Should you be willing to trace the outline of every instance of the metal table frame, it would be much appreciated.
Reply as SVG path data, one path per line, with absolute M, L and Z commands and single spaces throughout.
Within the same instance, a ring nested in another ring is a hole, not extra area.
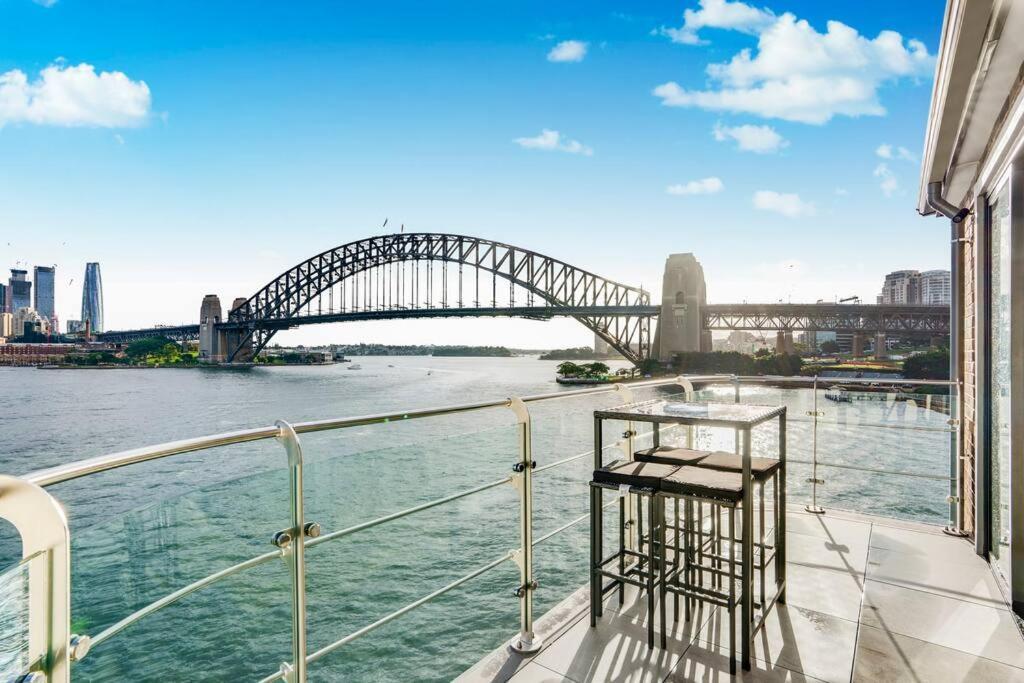
M 763 626 L 765 618 L 775 603 L 785 604 L 786 572 L 786 407 L 744 404 L 685 401 L 661 398 L 594 411 L 594 470 L 601 469 L 603 465 L 603 445 L 602 426 L 604 420 L 652 423 L 654 447 L 660 445 L 659 431 L 662 424 L 731 428 L 736 430 L 738 451 L 742 458 L 742 473 L 744 484 L 742 504 L 741 613 L 741 660 L 743 669 L 751 670 L 751 643 L 756 632 Z M 754 577 L 753 556 L 753 491 L 755 483 L 751 471 L 751 429 L 774 419 L 778 420 L 779 439 L 778 454 L 780 465 L 778 478 L 777 545 L 775 554 L 776 594 L 762 608 L 762 618 L 754 625 L 753 584 Z M 603 508 L 600 487 L 591 487 L 592 539 L 601 537 L 603 526 Z M 676 414 L 664 411 L 664 406 L 669 403 L 694 406 L 694 414 Z M 707 409 L 707 415 L 699 414 L 702 407 Z

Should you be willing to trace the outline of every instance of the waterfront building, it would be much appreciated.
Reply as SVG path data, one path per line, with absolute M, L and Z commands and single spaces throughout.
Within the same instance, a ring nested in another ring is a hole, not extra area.
M 957 413 L 961 418 L 959 490 L 952 495 L 963 501 L 965 525 L 979 555 L 988 560 L 1013 609 L 1024 617 L 1024 353 L 1024 298 L 1017 295 L 1024 289 L 1024 213 L 1018 208 L 1024 200 L 1024 92 L 1020 78 L 1024 62 L 1024 3 L 948 2 L 923 154 L 917 208 L 920 213 L 949 219 L 934 223 L 937 237 L 948 237 L 951 247 L 951 378 L 962 384 Z
M 42 316 L 34 309 L 30 307 L 21 307 L 12 314 L 12 322 L 13 336 L 17 338 L 26 334 L 26 325 L 29 333 L 36 333 L 45 334 L 49 332 L 49 321 Z
M 66 323 L 66 327 L 67 333 L 71 335 L 81 333 L 79 332 L 84 332 L 85 328 L 83 321 L 79 320 L 67 320 Z
M 31 291 L 32 283 L 27 280 L 27 271 L 19 269 L 11 269 L 11 276 L 8 283 L 7 292 L 7 310 L 12 313 L 16 312 L 19 308 L 31 307 Z
M 927 305 L 949 305 L 951 297 L 951 275 L 949 270 L 931 270 L 920 273 L 920 303 Z
M 103 300 L 102 282 L 99 262 L 89 262 L 86 266 L 83 288 L 81 318 L 83 324 L 88 321 L 91 332 L 95 334 L 104 331 Z
M 55 316 L 55 267 L 35 266 L 33 271 L 34 299 L 33 308 L 43 317 L 52 322 Z
M 5 313 L 9 312 L 7 304 L 7 292 L 8 286 L 4 283 L 0 283 L 0 313 Z
M 0 312 L 0 337 L 10 338 L 13 337 L 13 314 L 5 311 Z

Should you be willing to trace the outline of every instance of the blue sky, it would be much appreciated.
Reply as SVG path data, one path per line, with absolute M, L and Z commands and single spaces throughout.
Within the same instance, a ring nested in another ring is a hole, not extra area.
M 89 259 L 103 263 L 108 328 L 195 320 L 202 295 L 247 296 L 289 266 L 327 248 L 377 233 L 384 218 L 413 230 L 460 232 L 511 242 L 657 292 L 666 255 L 693 251 L 705 266 L 710 301 L 832 299 L 856 294 L 872 300 L 888 270 L 945 268 L 949 249 L 941 223 L 916 216 L 914 196 L 944 3 L 734 1 L 612 2 L 171 3 L 0 0 L 0 250 L 8 267 L 19 261 L 59 267 L 58 314 L 77 318 L 82 270 Z M 426 321 L 306 328 L 280 337 L 285 343 L 363 340 L 551 346 L 590 342 L 587 332 L 572 321 Z

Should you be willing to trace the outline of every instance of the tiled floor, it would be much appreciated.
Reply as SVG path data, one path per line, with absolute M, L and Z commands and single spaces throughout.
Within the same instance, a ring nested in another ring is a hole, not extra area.
M 933 527 L 829 511 L 824 517 L 791 510 L 788 516 L 787 604 L 775 608 L 753 645 L 754 668 L 735 677 L 747 681 L 1024 681 L 1024 642 L 1012 615 L 1006 608 L 986 563 L 975 555 L 971 544 L 945 535 Z M 492 654 L 462 676 L 459 681 L 510 681 L 514 683 L 608 681 L 730 681 L 725 611 L 706 607 L 687 622 L 668 613 L 669 649 L 647 649 L 645 601 L 627 600 L 624 608 L 610 602 L 597 629 L 590 629 L 586 589 L 581 589 L 538 622 L 537 629 L 546 646 L 532 658 L 523 658 L 505 649 Z

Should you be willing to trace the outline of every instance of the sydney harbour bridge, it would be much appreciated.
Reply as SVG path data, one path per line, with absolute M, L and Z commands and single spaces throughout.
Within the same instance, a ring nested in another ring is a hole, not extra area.
M 440 233 L 404 233 L 377 236 L 351 242 L 313 256 L 282 273 L 250 297 L 235 299 L 224 317 L 219 297 L 207 294 L 202 303 L 199 324 L 106 332 L 96 336 L 102 341 L 125 342 L 158 335 L 181 341 L 199 339 L 201 358 L 210 362 L 248 362 L 261 351 L 278 331 L 311 324 L 366 320 L 460 317 L 518 317 L 545 321 L 554 317 L 573 317 L 629 360 L 637 364 L 649 358 L 669 360 L 678 352 L 711 350 L 711 330 L 776 331 L 779 350 L 791 350 L 793 331 L 848 331 L 857 340 L 874 333 L 876 350 L 887 335 L 941 337 L 949 334 L 949 307 L 828 304 L 706 304 L 704 272 L 693 254 L 672 254 L 666 261 L 660 302 L 652 302 L 649 291 L 619 283 L 552 257 L 512 245 L 469 236 Z

